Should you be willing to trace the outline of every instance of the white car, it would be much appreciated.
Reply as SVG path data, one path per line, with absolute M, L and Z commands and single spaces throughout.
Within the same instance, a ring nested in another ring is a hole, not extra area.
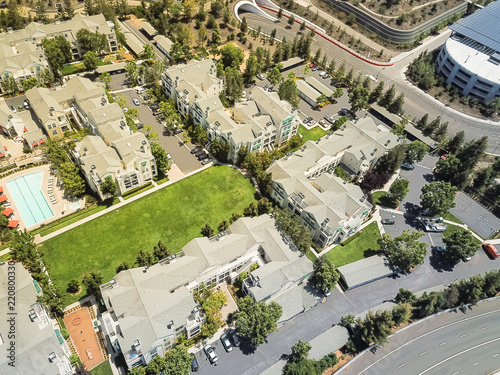
M 140 94 L 144 92 L 146 90 L 142 87 L 138 87 L 136 91 L 138 95 L 139 94 Z
M 132 97 L 132 101 L 137 107 L 140 103 L 138 99 L 134 97 L 133 99 Z
M 204 347 L 204 349 L 205 353 L 211 364 L 213 364 L 217 362 L 218 360 L 218 358 L 214 348 L 209 344 Z
M 313 127 L 317 125 L 318 124 L 315 120 L 311 120 L 308 124 L 309 127 Z
M 243 99 L 247 98 L 246 97 L 246 91 L 243 91 L 241 97 Z

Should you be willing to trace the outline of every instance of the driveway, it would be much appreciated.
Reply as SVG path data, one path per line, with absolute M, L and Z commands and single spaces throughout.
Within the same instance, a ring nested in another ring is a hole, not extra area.
M 179 135 L 165 136 L 163 134 L 164 124 L 153 115 L 151 110 L 146 104 L 142 97 L 137 94 L 135 90 L 131 89 L 121 92 L 120 94 L 127 98 L 129 108 L 133 107 L 139 109 L 139 120 L 145 125 L 151 125 L 153 128 L 153 132 L 157 132 L 159 139 L 158 143 L 171 155 L 173 164 L 176 164 L 179 169 L 185 174 L 192 172 L 202 167 L 200 162 L 189 152 L 194 146 L 192 143 L 184 144 Z M 137 98 L 140 102 L 139 106 L 135 106 L 132 101 L 132 98 Z M 139 131 L 146 133 L 143 129 Z
M 126 73 L 120 73 L 116 74 L 111 74 L 110 90 L 113 91 L 121 90 L 130 87 L 126 77 Z

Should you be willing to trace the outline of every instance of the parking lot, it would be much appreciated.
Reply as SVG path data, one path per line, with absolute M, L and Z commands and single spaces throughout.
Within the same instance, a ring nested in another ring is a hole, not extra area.
M 153 131 L 158 133 L 159 139 L 158 143 L 171 155 L 172 163 L 177 165 L 181 171 L 185 174 L 189 173 L 198 169 L 202 166 L 195 156 L 190 153 L 190 150 L 195 146 L 189 142 L 186 144 L 183 143 L 180 135 L 172 135 L 168 136 L 164 135 L 164 125 L 158 118 L 153 115 L 152 111 L 146 104 L 141 95 L 138 95 L 134 89 L 119 92 L 128 100 L 129 109 L 133 107 L 139 109 L 139 121 L 146 125 L 150 125 L 153 127 Z M 136 97 L 139 101 L 139 105 L 135 106 L 131 100 Z M 143 128 L 139 131 L 146 133 Z

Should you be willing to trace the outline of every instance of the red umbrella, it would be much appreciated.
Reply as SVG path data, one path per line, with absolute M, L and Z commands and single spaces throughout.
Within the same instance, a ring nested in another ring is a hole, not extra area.
M 16 228 L 19 224 L 19 220 L 11 220 L 8 225 L 9 228 Z
M 9 207 L 5 209 L 2 213 L 6 216 L 7 216 L 7 217 L 11 215 L 14 211 L 11 207 Z

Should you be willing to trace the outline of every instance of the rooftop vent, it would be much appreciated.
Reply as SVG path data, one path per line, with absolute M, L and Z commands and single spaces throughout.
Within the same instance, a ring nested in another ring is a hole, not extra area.
M 103 113 L 103 117 L 106 117 L 106 113 Z
M 54 111 L 54 107 L 50 107 L 49 110 L 50 111 Z
M 143 140 L 142 143 L 144 145 L 148 142 L 145 140 Z
M 51 352 L 48 357 L 48 358 L 50 362 L 54 362 L 57 358 L 56 354 L 53 352 Z
M 126 123 L 124 121 L 120 121 L 120 126 L 125 127 Z
M 91 168 L 92 170 L 97 168 L 96 167 L 95 165 L 91 165 Z
M 127 143 L 127 146 L 130 147 L 132 145 L 129 143 Z
M 85 153 L 87 150 L 87 148 L 85 146 L 83 150 Z

